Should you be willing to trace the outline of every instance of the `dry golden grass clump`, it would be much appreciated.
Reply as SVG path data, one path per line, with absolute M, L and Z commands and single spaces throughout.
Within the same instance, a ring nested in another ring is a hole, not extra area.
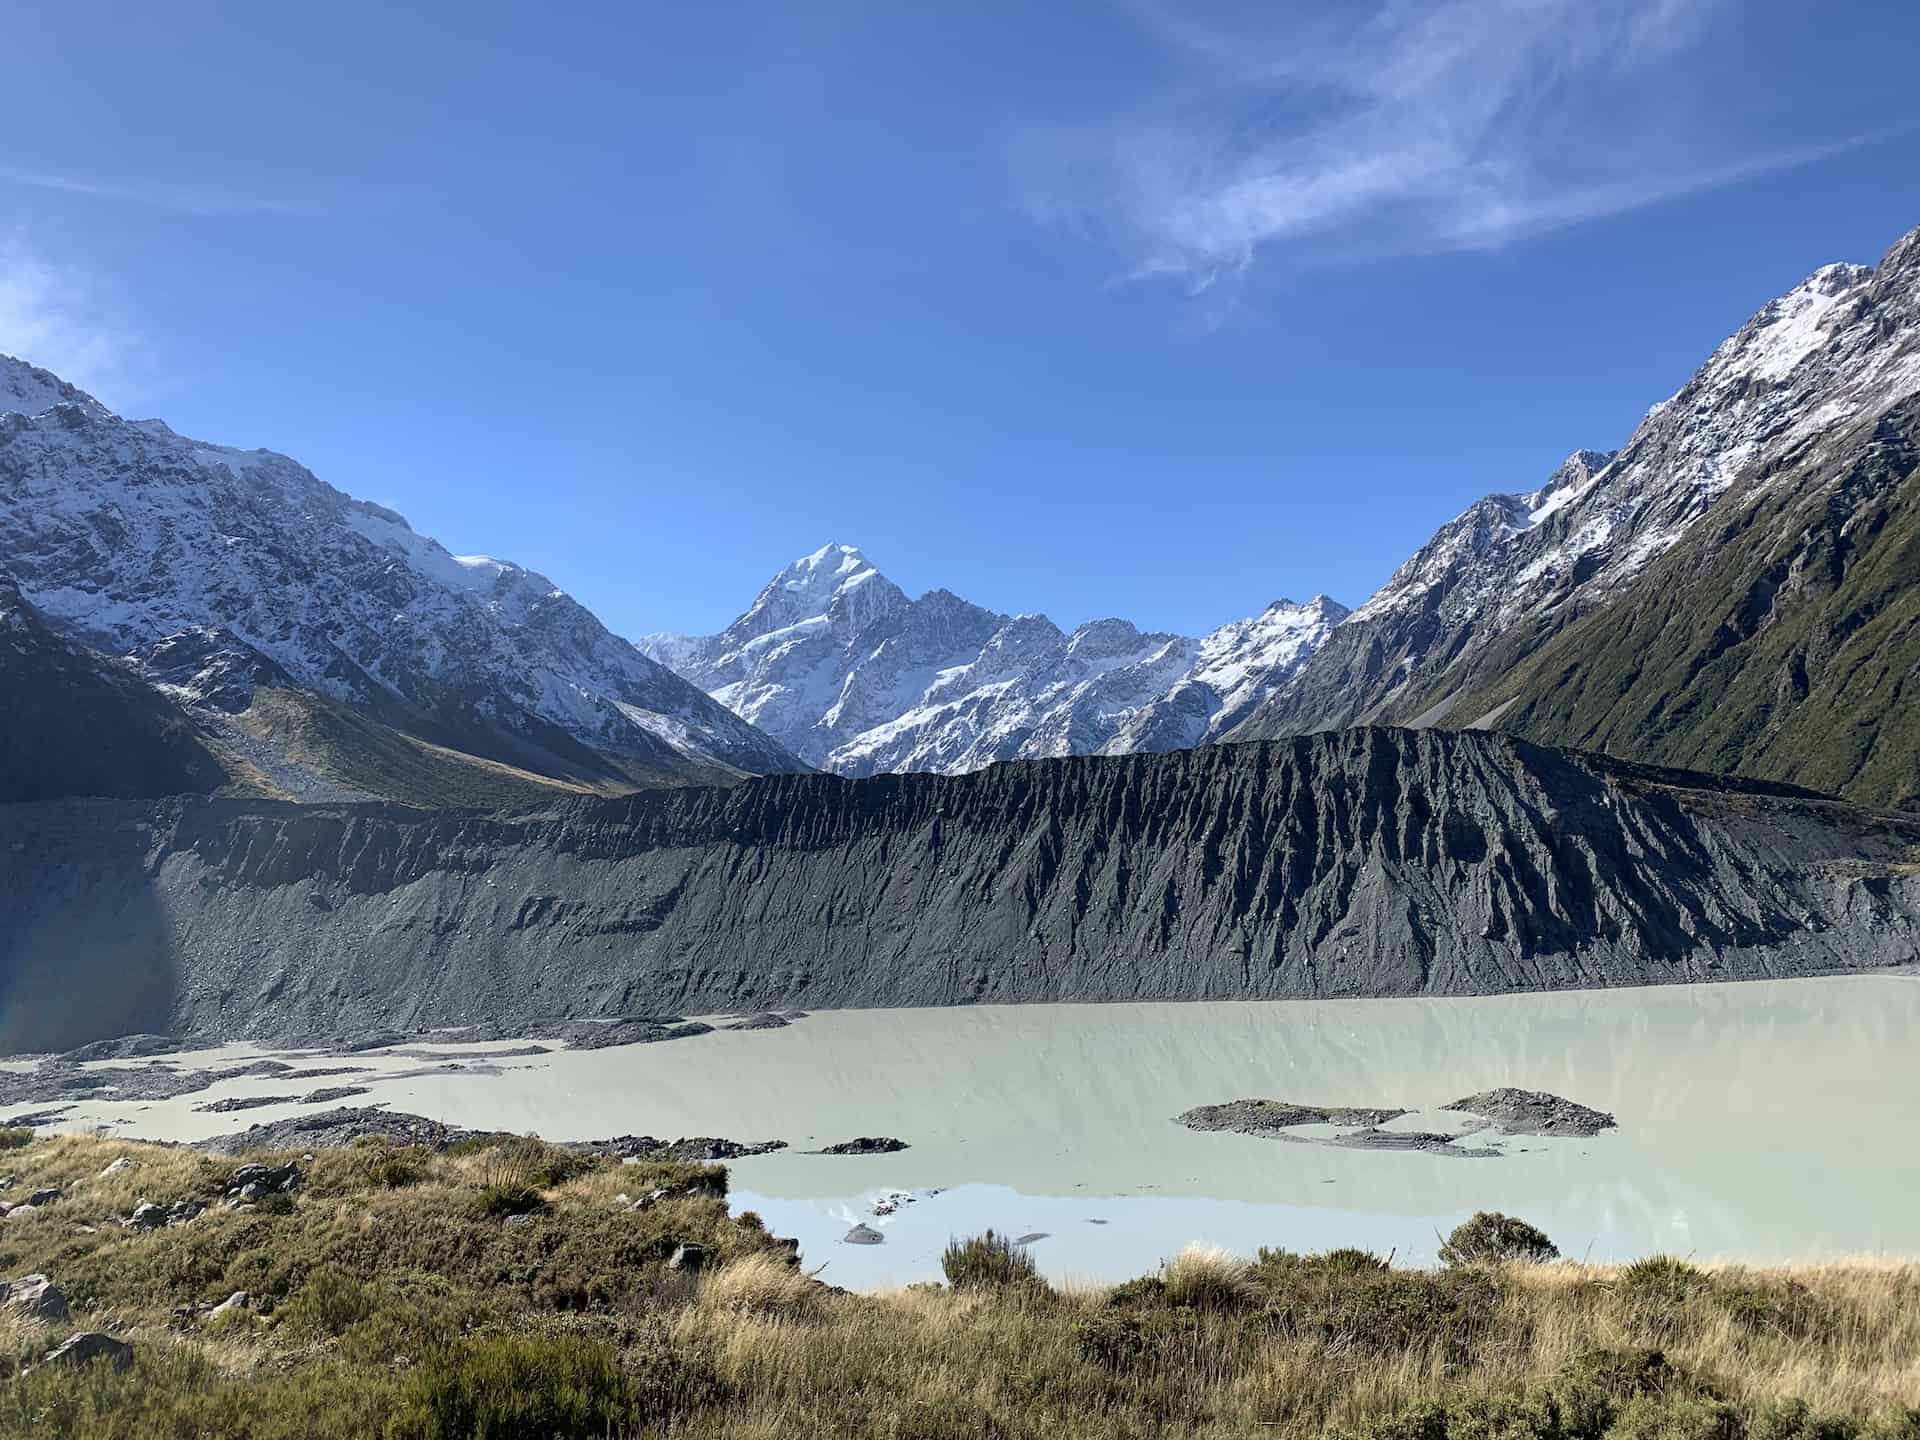
M 1248 1263 L 1219 1247 L 1194 1244 L 1184 1249 L 1165 1265 L 1162 1277 L 1166 1302 L 1172 1306 L 1204 1311 L 1234 1312 L 1243 1309 L 1255 1302 L 1257 1292 L 1252 1283 Z
M 704 1276 L 700 1289 L 700 1305 L 711 1312 L 781 1320 L 802 1320 L 816 1315 L 821 1305 L 822 1286 L 796 1269 L 783 1253 L 762 1251 L 744 1256 Z
M 1541 1261 L 1543 1236 L 1509 1217 L 1486 1216 L 1441 1270 L 1400 1269 L 1367 1252 L 1263 1250 L 1253 1261 L 1195 1246 L 1126 1285 L 1066 1289 L 1043 1281 L 1030 1251 L 997 1235 L 955 1240 L 947 1254 L 950 1283 L 871 1295 L 843 1294 L 809 1277 L 755 1217 L 728 1214 L 723 1168 L 655 1163 L 624 1165 L 513 1137 L 484 1137 L 441 1152 L 373 1143 L 315 1155 L 290 1203 L 242 1212 L 217 1202 L 238 1162 L 165 1147 L 65 1136 L 10 1150 L 5 1167 L 27 1191 L 58 1184 L 61 1198 L 22 1222 L 0 1222 L 0 1279 L 45 1272 L 69 1297 L 71 1323 L 42 1323 L 0 1306 L 0 1436 L 189 1440 L 607 1436 L 853 1436 L 880 1440 L 1276 1436 L 1380 1440 L 1920 1440 L 1920 1267 L 1889 1261 L 1778 1267 L 1707 1265 L 1658 1256 L 1622 1268 Z M 105 1330 L 134 1344 L 134 1366 L 63 1371 L 37 1363 L 75 1329 Z M 191 1223 L 141 1233 L 119 1224 L 139 1201 L 210 1203 Z M 214 1317 L 210 1307 L 240 1290 L 249 1300 Z

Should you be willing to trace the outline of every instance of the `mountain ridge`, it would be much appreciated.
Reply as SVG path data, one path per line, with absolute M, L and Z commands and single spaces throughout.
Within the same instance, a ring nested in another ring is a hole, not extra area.
M 1897 240 L 1877 267 L 1830 264 L 1765 306 L 1720 346 L 1674 396 L 1653 406 L 1619 452 L 1578 452 L 1537 492 L 1486 497 L 1446 524 L 1291 677 L 1224 737 L 1244 741 L 1364 723 L 1509 727 L 1551 743 L 1598 747 L 1654 761 L 1717 765 L 1751 774 L 1837 786 L 1866 803 L 1909 803 L 1920 791 L 1920 746 L 1895 745 L 1905 758 L 1847 774 L 1820 762 L 1810 737 L 1785 748 L 1706 737 L 1729 728 L 1714 713 L 1725 705 L 1757 715 L 1775 708 L 1716 659 L 1730 647 L 1711 632 L 1696 643 L 1679 639 L 1700 615 L 1725 616 L 1744 647 L 1757 628 L 1738 618 L 1743 605 L 1760 605 L 1766 627 L 1792 619 L 1794 589 L 1748 598 L 1807 527 L 1832 529 L 1824 563 L 1843 572 L 1866 550 L 1886 556 L 1876 609 L 1910 604 L 1899 593 L 1918 583 L 1911 480 L 1897 475 L 1871 491 L 1902 496 L 1892 513 L 1877 509 L 1843 481 L 1874 435 L 1920 391 L 1920 229 Z M 1895 731 L 1902 686 L 1889 678 L 1877 708 L 1849 722 Z M 1888 662 L 1912 680 L 1911 618 L 1888 628 Z M 1647 648 L 1675 651 L 1656 685 L 1639 661 Z M 1804 655 L 1776 672 L 1787 689 L 1808 682 Z M 1774 506 L 1765 533 L 1738 518 Z M 1796 507 L 1765 498 L 1785 486 L 1806 498 Z M 1834 644 L 1864 621 L 1836 614 Z M 1670 705 L 1684 691 L 1690 720 L 1676 719 Z M 1617 707 L 1606 695 L 1622 685 L 1633 693 Z M 1844 590 L 1838 577 L 1818 592 Z
M 1221 732 L 1303 660 L 1347 611 L 1323 595 L 1303 604 L 1283 600 L 1199 638 L 1140 629 L 1110 616 L 1063 631 L 1042 613 L 1008 615 L 977 606 L 942 588 L 912 599 L 853 546 L 831 543 L 779 570 L 731 625 L 714 636 L 649 635 L 639 645 L 815 765 L 850 777 L 901 770 L 959 773 L 1003 760 L 1191 746 Z
M 160 420 L 127 421 L 57 377 L 10 357 L 0 357 L 0 563 L 41 615 L 80 644 L 125 657 L 197 634 L 218 632 L 234 675 L 273 676 L 272 689 L 302 691 L 316 709 L 345 706 L 400 737 L 570 787 L 611 788 L 802 768 L 791 754 L 613 634 L 543 575 L 487 556 L 456 556 L 384 507 L 356 499 L 276 452 L 223 447 L 178 436 Z M 244 677 L 228 696 L 229 701 L 252 693 Z
M 0 1009 L 12 1048 L 34 1023 L 300 1042 L 403 1028 L 484 1022 L 534 1033 L 541 1018 L 760 1009 L 1049 1001 L 1441 995 L 1835 973 L 1910 964 L 1920 929 L 1920 817 L 1866 810 L 1794 787 L 1655 769 L 1480 732 L 1361 729 L 1160 754 L 1010 762 L 964 775 L 791 775 L 489 812 L 193 799 L 9 807 L 5 819 L 22 844 L 0 851 Z M 101 1001 L 79 1014 L 55 1011 L 76 982 Z M 137 1015 L 111 1009 L 115 996 L 163 996 Z

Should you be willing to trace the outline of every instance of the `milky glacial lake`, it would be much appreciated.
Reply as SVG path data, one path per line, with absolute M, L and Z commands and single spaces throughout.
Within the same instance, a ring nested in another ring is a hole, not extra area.
M 735 1208 L 756 1210 L 775 1233 L 800 1237 L 805 1265 L 852 1289 L 934 1278 L 946 1239 L 990 1227 L 1021 1237 L 1052 1278 L 1115 1279 L 1146 1272 L 1190 1241 L 1252 1250 L 1361 1245 L 1414 1262 L 1432 1259 L 1440 1236 L 1476 1209 L 1501 1209 L 1539 1223 L 1570 1256 L 1617 1260 L 1653 1252 L 1762 1260 L 1862 1254 L 1920 1255 L 1920 978 L 1885 976 L 1466 999 L 1007 1007 L 814 1013 L 781 1030 L 717 1033 L 662 1044 L 488 1059 L 505 1045 L 447 1050 L 466 1069 L 438 1075 L 417 1055 L 298 1059 L 373 1066 L 373 1074 L 316 1083 L 369 1085 L 361 1099 L 463 1125 L 536 1132 L 557 1140 L 640 1134 L 787 1140 L 792 1150 L 732 1163 Z M 1619 1127 L 1590 1139 L 1498 1138 L 1496 1158 L 1358 1150 L 1184 1129 L 1171 1118 L 1195 1105 L 1256 1096 L 1325 1105 L 1427 1107 L 1507 1084 L 1551 1092 L 1616 1115 Z M 223 1096 L 285 1093 L 288 1077 L 252 1077 L 163 1102 L 88 1101 L 61 1117 L 70 1129 L 105 1123 L 117 1134 L 188 1140 L 302 1112 L 298 1105 L 210 1115 L 193 1108 Z M 912 1147 L 890 1156 L 836 1157 L 796 1153 L 862 1135 L 898 1136 Z M 262 1053 L 232 1048 L 168 1061 L 195 1065 Z M 856 1222 L 885 1236 L 877 1246 L 843 1243 Z

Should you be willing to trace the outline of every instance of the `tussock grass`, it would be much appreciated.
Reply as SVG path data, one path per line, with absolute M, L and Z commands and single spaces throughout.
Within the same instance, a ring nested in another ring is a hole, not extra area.
M 818 1313 L 822 1296 L 821 1287 L 792 1266 L 784 1256 L 771 1252 L 758 1252 L 742 1257 L 706 1276 L 700 1287 L 700 1305 L 707 1310 L 721 1313 L 785 1320 L 808 1319 Z
M 1193 1249 L 1127 1285 L 1057 1290 L 1041 1285 L 1025 1250 L 998 1236 L 954 1243 L 956 1284 L 850 1296 L 810 1280 L 756 1220 L 726 1214 L 724 1169 L 664 1164 L 580 1166 L 578 1156 L 508 1136 L 452 1154 L 374 1145 L 317 1155 L 285 1214 L 214 1208 L 187 1226 L 138 1235 L 111 1222 L 140 1199 L 208 1198 L 236 1164 L 170 1148 L 71 1137 L 24 1146 L 7 1163 L 31 1187 L 60 1183 L 67 1193 L 42 1216 L 0 1226 L 0 1277 L 45 1270 L 69 1294 L 76 1327 L 109 1330 L 135 1343 L 134 1369 L 20 1374 L 68 1332 L 0 1313 L 0 1436 L 290 1440 L 479 1435 L 975 1437 L 1349 1437 L 1366 1440 L 1920 1440 L 1920 1265 L 1881 1260 L 1774 1268 L 1652 1259 L 1627 1268 L 1478 1258 L 1446 1270 L 1400 1270 L 1365 1252 L 1264 1250 L 1253 1260 Z M 542 1206 L 532 1224 L 509 1225 L 479 1204 L 493 1185 L 526 1186 Z M 192 1311 L 247 1289 L 258 1308 L 217 1326 Z M 670 1271 L 666 1260 L 687 1242 L 712 1251 L 701 1277 Z M 111 1177 L 99 1173 L 122 1153 L 135 1163 Z M 643 1210 L 616 1203 L 619 1194 L 653 1197 Z
M 1230 1312 L 1242 1310 L 1254 1303 L 1258 1296 L 1247 1263 L 1221 1248 L 1195 1244 L 1187 1247 L 1166 1264 L 1163 1275 L 1165 1300 L 1171 1305 L 1188 1309 Z

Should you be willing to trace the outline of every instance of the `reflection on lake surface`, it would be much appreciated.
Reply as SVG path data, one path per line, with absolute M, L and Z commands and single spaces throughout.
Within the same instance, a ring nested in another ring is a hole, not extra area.
M 818 1012 L 782 1030 L 716 1034 L 664 1044 L 503 1059 L 486 1074 L 371 1076 L 364 1100 L 459 1123 L 575 1139 L 634 1133 L 786 1139 L 797 1151 L 861 1135 L 898 1135 L 913 1148 L 872 1158 L 778 1154 L 734 1163 L 736 1206 L 758 1210 L 775 1233 L 800 1236 L 807 1267 L 854 1288 L 934 1277 L 947 1237 L 981 1229 L 1045 1233 L 1031 1251 L 1049 1275 L 1112 1279 L 1144 1272 L 1189 1241 L 1302 1249 L 1350 1243 L 1430 1260 L 1442 1233 L 1477 1208 L 1503 1209 L 1539 1223 L 1569 1255 L 1616 1259 L 1654 1251 L 1763 1260 L 1874 1252 L 1920 1254 L 1920 1153 L 1911 1111 L 1920 1091 L 1920 979 L 1883 976 L 1468 999 L 997 1007 L 934 1010 Z M 1615 1114 L 1620 1128 L 1589 1140 L 1503 1139 L 1499 1159 L 1359 1151 L 1184 1130 L 1169 1118 L 1194 1105 L 1253 1096 L 1335 1105 L 1430 1106 L 1503 1084 L 1546 1090 Z M 223 1116 L 192 1111 L 211 1097 L 285 1091 L 286 1081 L 261 1076 L 164 1103 L 87 1103 L 66 1121 L 129 1121 L 118 1133 L 190 1138 L 299 1112 L 289 1105 Z M 882 1231 L 882 1245 L 840 1243 L 856 1221 Z M 896 1190 L 917 1198 L 877 1217 L 873 1202 Z M 354 1057 L 390 1073 L 421 1063 Z

